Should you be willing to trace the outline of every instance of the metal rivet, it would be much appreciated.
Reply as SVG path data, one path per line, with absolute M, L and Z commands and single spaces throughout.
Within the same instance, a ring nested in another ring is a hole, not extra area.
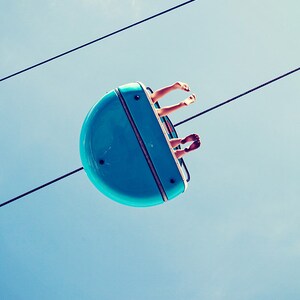
M 175 183 L 175 179 L 171 178 L 170 181 L 170 183 L 174 184 Z
M 102 165 L 106 162 L 102 159 L 100 160 L 99 161 L 100 165 Z
M 135 100 L 139 100 L 140 98 L 140 96 L 139 95 L 135 95 L 134 99 L 135 97 Z

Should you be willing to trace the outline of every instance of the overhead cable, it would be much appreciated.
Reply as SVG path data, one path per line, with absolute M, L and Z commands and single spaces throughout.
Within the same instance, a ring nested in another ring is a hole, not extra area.
M 255 91 L 265 86 L 294 73 L 300 70 L 300 67 L 275 78 L 262 84 L 236 96 L 223 102 L 208 109 L 197 114 L 178 123 L 173 126 L 178 126 L 204 114 L 231 102 L 239 98 Z M 83 170 L 83 167 L 81 167 L 77 169 L 68 173 L 49 182 L 18 196 L 11 199 L 1 204 L 0 203 L 0 207 L 8 204 L 32 193 L 47 186 L 65 178 L 82 170 Z
M 50 185 L 56 182 L 74 174 L 84 169 L 81 167 L 77 169 L 61 176 L 44 184 L 29 191 L 13 198 L 5 202 L 0 204 L 0 208 L 1 207 L 19 199 L 24 197 L 41 189 L 45 188 L 45 187 Z
M 186 119 L 181 121 L 176 124 L 174 124 L 174 127 L 178 126 L 189 121 L 202 115 L 220 107 L 233 101 L 244 96 L 257 90 L 261 88 L 287 76 L 300 70 L 300 67 L 286 73 L 271 80 L 266 82 L 247 91 L 238 95 L 223 102 L 216 105 L 201 112 Z
M 44 64 L 48 63 L 61 57 L 83 48 L 112 36 L 129 29 L 133 27 L 155 18 L 172 11 L 177 9 L 192 2 L 197 1 L 195 0 L 190 0 L 175 6 L 156 14 L 129 25 L 110 33 L 84 44 L 57 55 L 45 60 L 33 65 L 14 73 L 4 77 L 0 79 L 0 81 L 3 81 L 20 74 L 35 68 Z

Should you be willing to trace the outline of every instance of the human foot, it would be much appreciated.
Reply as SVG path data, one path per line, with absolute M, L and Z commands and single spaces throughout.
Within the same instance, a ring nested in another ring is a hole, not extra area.
M 195 134 L 190 134 L 190 135 L 181 140 L 181 144 L 184 144 L 188 142 L 199 141 L 200 139 L 199 135 Z
M 188 84 L 178 81 L 178 83 L 177 81 L 174 85 L 174 88 L 179 89 L 186 91 L 190 91 L 190 89 L 188 85 Z
M 191 95 L 183 101 L 184 105 L 188 106 L 189 105 L 195 102 L 196 100 L 196 96 L 197 95 L 193 94 Z
M 201 144 L 200 139 L 195 141 L 189 146 L 190 147 L 184 149 L 185 152 L 190 152 L 194 150 L 195 150 L 200 147 Z

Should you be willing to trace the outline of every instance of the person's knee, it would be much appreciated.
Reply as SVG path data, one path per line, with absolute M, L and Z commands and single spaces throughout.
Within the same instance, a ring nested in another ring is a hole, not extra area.
M 163 111 L 160 107 L 159 109 L 156 109 L 156 111 L 159 117 L 163 117 L 164 115 L 163 116 Z
M 150 93 L 150 97 L 153 103 L 156 103 L 157 101 L 156 97 L 156 93 L 155 92 L 151 94 Z

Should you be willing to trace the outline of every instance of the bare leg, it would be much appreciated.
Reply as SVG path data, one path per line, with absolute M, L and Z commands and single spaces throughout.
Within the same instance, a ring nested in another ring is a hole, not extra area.
M 184 144 L 188 142 L 193 142 L 199 140 L 200 140 L 200 139 L 199 135 L 195 134 L 191 134 L 189 135 L 183 139 L 182 138 L 182 142 L 181 140 L 182 144 Z
M 179 89 L 186 91 L 190 91 L 190 90 L 189 86 L 186 83 L 180 82 L 179 81 L 169 86 L 164 87 L 156 91 L 152 94 L 151 93 L 151 98 L 153 102 L 154 103 L 155 103 L 161 98 L 167 94 L 174 90 Z
M 183 149 L 179 149 L 175 151 L 175 155 L 177 159 L 181 158 L 182 157 L 187 153 L 195 150 L 200 147 L 201 143 L 200 141 L 200 137 L 196 134 L 192 134 L 181 140 L 182 145 L 183 144 L 187 142 L 193 141 L 193 143 L 187 148 Z
M 175 139 L 171 139 L 170 141 L 172 148 L 176 148 L 177 146 L 181 144 L 182 140 L 181 138 L 173 138 Z
M 179 159 L 183 157 L 186 153 L 184 149 L 178 149 L 180 150 L 176 150 L 175 153 L 176 158 Z
M 171 113 L 172 113 L 182 107 L 187 106 L 195 102 L 196 98 L 196 96 L 197 95 L 193 94 L 187 98 L 183 101 L 177 104 L 170 106 L 162 107 L 164 108 L 157 109 L 158 115 L 161 117 L 168 115 Z

